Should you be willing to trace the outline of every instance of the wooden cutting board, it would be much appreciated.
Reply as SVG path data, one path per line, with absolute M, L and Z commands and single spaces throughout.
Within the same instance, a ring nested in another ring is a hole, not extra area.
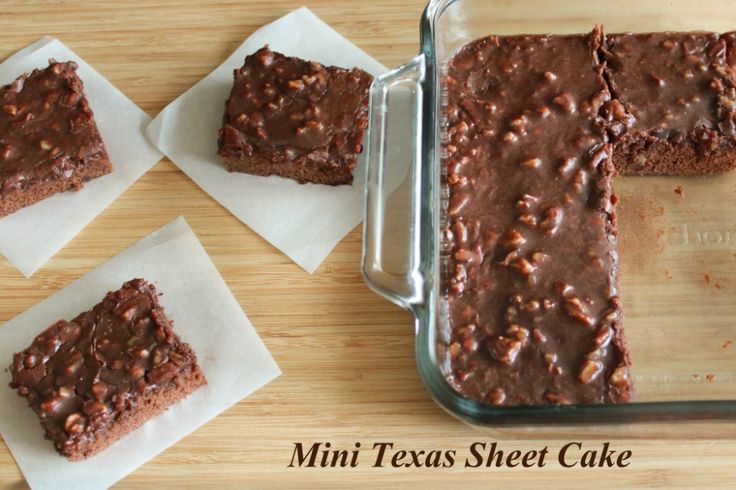
M 497 441 L 504 451 L 549 448 L 553 454 L 565 443 L 577 440 L 595 448 L 608 439 L 588 435 L 585 439 L 561 434 L 552 440 L 509 429 L 496 434 L 482 434 L 453 419 L 435 405 L 419 379 L 414 362 L 414 335 L 410 316 L 369 291 L 360 275 L 360 228 L 349 234 L 313 276 L 309 275 L 232 216 L 165 159 L 143 177 L 29 280 L 0 258 L 0 323 L 12 318 L 179 215 L 185 216 L 284 372 L 280 378 L 218 417 L 123 480 L 118 488 L 191 487 L 260 487 L 387 486 L 394 482 L 419 487 L 439 485 L 521 487 L 558 486 L 581 488 L 612 481 L 634 487 L 725 486 L 733 485 L 736 441 L 725 438 L 685 439 L 697 426 L 680 426 L 682 438 L 659 440 L 649 437 L 653 429 L 649 425 L 627 430 L 627 438 L 611 442 L 617 450 L 632 450 L 631 464 L 625 469 L 566 469 L 552 461 L 543 469 L 502 468 L 463 470 L 461 463 L 450 469 L 372 468 L 369 461 L 376 453 L 368 450 L 360 466 L 352 469 L 288 468 L 295 442 L 326 442 L 348 449 L 359 440 L 369 450 L 374 442 L 389 441 L 406 450 L 454 449 L 463 454 L 474 441 Z M 149 1 L 5 2 L 0 9 L 0 60 L 44 35 L 57 36 L 152 116 L 220 63 L 255 29 L 301 6 L 302 2 L 282 1 Z M 307 2 L 315 13 L 386 66 L 396 66 L 416 54 L 422 0 L 314 1 Z M 0 488 L 26 488 L 23 478 L 4 444 L 0 444 Z

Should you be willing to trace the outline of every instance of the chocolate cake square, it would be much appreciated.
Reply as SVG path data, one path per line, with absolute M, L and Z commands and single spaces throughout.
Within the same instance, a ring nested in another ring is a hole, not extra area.
M 229 170 L 266 176 L 275 175 L 294 179 L 301 183 L 308 182 L 333 185 L 351 184 L 357 157 L 362 150 L 362 140 L 368 117 L 368 92 L 372 79 L 371 75 L 357 68 L 346 69 L 281 55 L 265 46 L 252 55 L 247 56 L 243 67 L 234 71 L 234 82 L 226 107 L 223 123 L 218 140 L 219 154 Z
M 47 68 L 35 70 L 0 88 L 0 218 L 57 193 L 72 189 L 80 189 L 85 182 L 112 172 L 112 166 L 95 122 L 93 113 L 85 96 L 83 82 L 76 74 L 77 66 L 74 62 L 56 62 L 52 60 Z
M 10 369 L 12 380 L 11 385 L 38 415 L 46 436 L 60 454 L 73 461 L 85 459 L 104 449 L 206 383 L 192 348 L 177 336 L 159 301 L 155 286 L 142 279 L 134 279 L 124 284 L 120 290 L 108 293 L 100 303 L 70 321 L 60 320 L 49 327 L 36 338 L 28 348 L 14 356 Z
M 610 123 L 611 134 L 615 142 L 613 161 L 619 173 L 631 175 L 703 175 L 723 172 L 736 167 L 736 126 L 733 119 L 736 95 L 726 54 L 729 35 L 720 36 L 711 32 L 662 32 L 643 34 L 608 34 L 601 52 L 606 64 L 606 73 L 615 101 L 606 116 Z

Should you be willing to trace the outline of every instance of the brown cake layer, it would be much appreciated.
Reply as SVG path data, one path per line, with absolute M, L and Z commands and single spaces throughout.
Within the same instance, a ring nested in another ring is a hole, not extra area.
M 373 76 L 357 68 L 349 70 L 286 56 L 272 51 L 266 46 L 245 59 L 244 67 L 234 71 L 234 83 L 228 99 L 222 127 L 218 140 L 219 154 L 229 170 L 261 175 L 278 175 L 299 181 L 335 185 L 351 183 L 358 155 L 362 150 L 363 133 L 367 125 L 368 92 Z
M 450 61 L 447 76 L 447 136 L 445 166 L 449 197 L 445 243 L 450 331 L 443 343 L 449 366 L 448 377 L 457 390 L 471 399 L 498 405 L 624 402 L 630 399 L 629 357 L 621 325 L 621 312 L 617 289 L 618 265 L 615 200 L 610 188 L 614 170 L 604 121 L 601 116 L 611 97 L 598 56 L 602 35 L 598 30 L 587 36 L 492 36 L 465 45 Z
M 736 129 L 733 120 L 735 95 L 727 57 L 727 42 L 733 34 L 720 35 L 708 32 L 677 33 L 673 32 L 644 34 L 607 34 L 601 54 L 606 64 L 606 74 L 614 96 L 622 105 L 615 108 L 609 116 L 609 129 L 615 141 L 614 164 L 620 173 L 631 175 L 703 175 L 723 172 L 736 167 Z
M 135 279 L 124 284 L 120 290 L 108 293 L 101 303 L 69 322 L 60 320 L 41 333 L 26 350 L 15 355 L 11 367 L 12 385 L 38 415 L 47 438 L 51 440 L 58 452 L 72 461 L 85 459 L 105 448 L 206 383 L 192 348 L 178 337 L 159 302 L 156 287 L 142 279 Z
M 33 71 L 30 75 L 23 75 L 14 82 L 0 89 L 0 218 L 57 193 L 72 189 L 80 189 L 85 182 L 111 172 L 112 166 L 94 120 L 94 116 L 85 97 L 83 84 L 76 73 L 77 65 L 73 62 L 59 63 L 52 61 L 47 69 Z
M 444 166 L 449 196 L 444 233 L 445 279 L 450 325 L 440 346 L 450 382 L 466 397 L 497 405 L 625 402 L 633 398 L 629 356 L 621 327 L 621 308 L 617 290 L 618 265 L 615 202 L 611 189 L 612 171 L 637 175 L 708 175 L 736 167 L 736 33 L 706 33 L 604 34 L 597 27 L 590 36 L 489 36 L 466 45 L 450 60 L 446 81 L 447 119 Z

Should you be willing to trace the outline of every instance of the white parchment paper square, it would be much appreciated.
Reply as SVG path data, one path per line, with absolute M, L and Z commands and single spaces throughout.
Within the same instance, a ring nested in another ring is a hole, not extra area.
M 34 69 L 47 67 L 50 57 L 60 61 L 74 61 L 79 65 L 78 74 L 84 83 L 86 95 L 114 168 L 112 173 L 88 182 L 80 192 L 70 191 L 56 195 L 0 219 L 0 253 L 23 274 L 28 277 L 71 240 L 88 224 L 163 156 L 145 136 L 144 131 L 151 118 L 106 79 L 58 40 L 50 37 L 46 37 L 12 55 L 0 65 L 0 85 L 12 82 L 19 76 Z
M 174 443 L 279 375 L 280 370 L 187 223 L 181 216 L 52 296 L 0 327 L 0 432 L 31 487 L 35 489 L 98 489 L 108 487 Z M 11 363 L 13 354 L 26 348 L 39 333 L 58 319 L 70 320 L 102 300 L 107 291 L 119 289 L 123 283 L 138 276 L 155 283 L 162 294 L 161 301 L 178 334 L 193 347 L 208 383 L 184 400 L 96 456 L 81 462 L 70 462 L 56 453 L 51 442 L 45 440 L 36 415 L 8 384 L 11 375 L 3 368 Z
M 224 63 L 165 108 L 153 121 L 147 131 L 150 138 L 166 155 L 203 189 L 239 219 L 309 272 L 313 272 L 341 239 L 362 220 L 365 176 L 365 158 L 359 158 L 352 186 L 335 186 L 300 184 L 292 180 L 276 176 L 264 177 L 228 172 L 217 156 L 217 134 L 221 126 L 226 100 L 233 85 L 233 70 L 242 66 L 245 57 L 267 44 L 276 52 L 347 68 L 358 67 L 376 76 L 384 72 L 386 68 L 340 35 L 309 10 L 303 7 L 254 32 Z

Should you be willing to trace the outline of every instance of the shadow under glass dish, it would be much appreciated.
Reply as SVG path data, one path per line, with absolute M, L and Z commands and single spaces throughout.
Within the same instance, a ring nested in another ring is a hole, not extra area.
M 585 433 L 623 437 L 650 435 L 683 436 L 674 420 L 692 421 L 683 430 L 702 437 L 733 437 L 736 433 L 736 283 L 736 171 L 712 177 L 615 177 L 613 186 L 620 199 L 618 206 L 621 267 L 620 289 L 624 311 L 624 328 L 631 354 L 636 396 L 634 403 L 615 405 L 532 406 L 498 407 L 472 401 L 458 394 L 446 380 L 438 347 L 448 331 L 446 307 L 441 288 L 440 231 L 446 195 L 441 176 L 442 73 L 451 56 L 469 41 L 492 34 L 588 33 L 595 24 L 603 24 L 607 32 L 628 32 L 708 30 L 722 32 L 736 29 L 736 14 L 726 1 L 713 1 L 701 6 L 680 0 L 664 5 L 626 0 L 609 6 L 599 2 L 452 0 L 430 1 L 421 19 L 421 51 L 415 59 L 376 80 L 371 90 L 371 112 L 368 139 L 367 204 L 364 225 L 363 273 L 371 288 L 415 315 L 417 365 L 425 383 L 439 405 L 466 422 L 498 432 L 508 425 L 528 427 L 531 435 Z M 400 182 L 384 177 L 384 171 L 406 175 Z M 649 422 L 647 430 L 631 422 Z M 585 424 L 607 424 L 593 429 Z

